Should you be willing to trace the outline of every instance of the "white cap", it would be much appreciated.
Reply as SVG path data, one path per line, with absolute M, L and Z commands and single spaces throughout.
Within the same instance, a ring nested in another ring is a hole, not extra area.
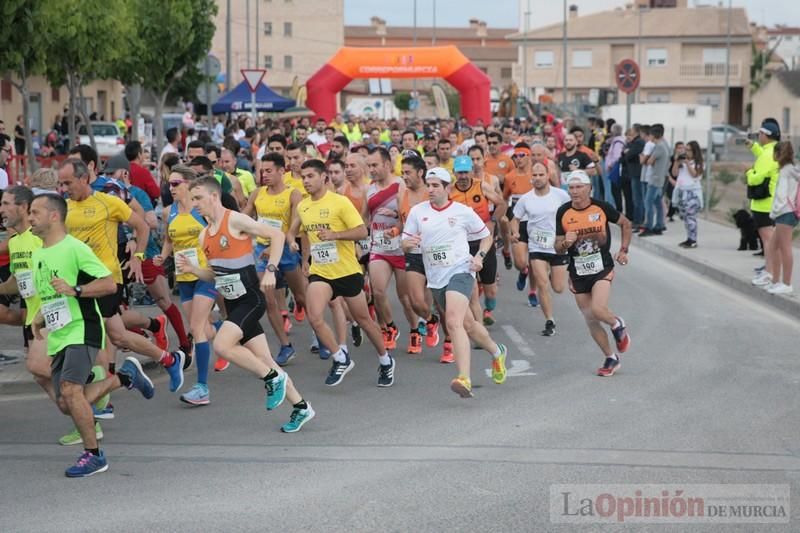
M 426 175 L 426 179 L 434 178 L 438 179 L 447 184 L 451 183 L 452 179 L 451 175 L 445 168 L 441 167 L 433 167 L 427 171 Z
M 579 182 L 579 183 L 587 185 L 591 185 L 591 179 L 584 171 L 580 170 L 576 170 L 571 172 L 566 180 L 567 184 L 571 183 L 575 181 Z

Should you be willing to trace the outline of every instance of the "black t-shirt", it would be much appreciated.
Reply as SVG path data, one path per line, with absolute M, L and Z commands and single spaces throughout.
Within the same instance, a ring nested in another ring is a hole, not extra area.
M 580 151 L 576 151 L 572 156 L 563 153 L 558 157 L 558 164 L 561 172 L 569 172 L 573 169 L 569 167 L 577 165 L 577 168 L 583 170 L 590 167 L 593 163 L 589 156 Z
M 617 223 L 621 214 L 609 204 L 602 201 L 592 199 L 588 207 L 579 210 L 572 207 L 572 202 L 565 203 L 558 210 L 556 214 L 556 236 L 562 236 L 571 231 L 577 233 L 577 239 L 568 250 L 570 261 L 568 268 L 570 276 L 576 279 L 586 276 L 595 275 L 614 267 L 614 261 L 610 251 L 611 242 L 610 223 Z

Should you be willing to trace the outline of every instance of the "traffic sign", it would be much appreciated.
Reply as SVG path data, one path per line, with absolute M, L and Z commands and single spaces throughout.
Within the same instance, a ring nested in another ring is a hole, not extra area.
M 218 85 L 210 83 L 208 84 L 202 84 L 197 88 L 196 95 L 199 102 L 210 106 L 211 105 L 215 104 L 221 95 Z
M 247 83 L 249 88 L 252 93 L 255 93 L 259 84 L 262 80 L 267 72 L 266 69 L 241 69 L 241 73 Z
M 625 59 L 615 66 L 615 73 L 616 83 L 619 90 L 627 94 L 631 94 L 638 88 L 640 81 L 640 70 L 638 65 L 633 59 Z
M 199 61 L 197 65 L 198 70 L 203 73 L 204 76 L 210 78 L 216 78 L 221 71 L 221 64 L 219 59 L 212 54 L 208 54 L 207 56 Z

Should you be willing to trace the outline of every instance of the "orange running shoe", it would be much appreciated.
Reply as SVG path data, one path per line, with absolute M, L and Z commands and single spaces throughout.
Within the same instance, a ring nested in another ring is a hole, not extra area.
M 452 342 L 446 339 L 443 345 L 443 350 L 442 354 L 440 358 L 440 363 L 447 364 L 454 363 L 455 361 Z
M 159 330 L 153 333 L 154 340 L 156 345 L 160 350 L 167 351 L 168 345 L 168 341 L 166 328 L 167 318 L 164 314 L 158 316 L 154 318 L 159 324 Z
M 221 357 L 217 356 L 217 359 L 214 365 L 214 371 L 217 372 L 222 372 L 226 370 L 230 365 L 229 361 Z
M 422 350 L 422 337 L 420 333 L 415 330 L 410 333 L 409 342 L 407 349 L 407 353 L 412 354 L 421 354 Z
M 292 328 L 292 325 L 288 315 L 288 312 L 284 311 L 282 312 L 283 326 L 284 330 L 286 334 L 288 334 Z
M 472 387 L 470 379 L 464 376 L 459 376 L 451 381 L 451 390 L 456 393 L 463 398 L 469 398 L 473 397 L 472 391 Z
M 432 316 L 432 319 L 426 322 L 426 345 L 429 347 L 434 347 L 438 345 L 440 339 L 439 334 L 439 320 Z
M 483 321 L 484 325 L 489 326 L 494 324 L 495 322 L 491 311 L 487 309 L 486 308 L 483 312 Z
M 293 312 L 295 321 L 299 323 L 299 322 L 303 322 L 305 318 L 305 311 L 303 307 L 296 304 Z
M 385 348 L 388 350 L 392 350 L 396 349 L 397 345 L 397 340 L 399 336 L 399 331 L 396 326 L 389 326 L 386 328 L 385 343 Z

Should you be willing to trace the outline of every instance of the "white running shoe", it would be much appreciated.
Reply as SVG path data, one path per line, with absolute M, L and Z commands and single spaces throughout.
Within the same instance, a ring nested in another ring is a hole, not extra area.
M 770 274 L 766 272 L 758 275 L 753 278 L 751 282 L 754 286 L 767 286 L 771 284 L 772 279 Z
M 767 290 L 768 293 L 773 294 L 780 295 L 778 294 L 788 295 L 793 293 L 793 287 L 779 282 L 780 283 L 772 284 Z

